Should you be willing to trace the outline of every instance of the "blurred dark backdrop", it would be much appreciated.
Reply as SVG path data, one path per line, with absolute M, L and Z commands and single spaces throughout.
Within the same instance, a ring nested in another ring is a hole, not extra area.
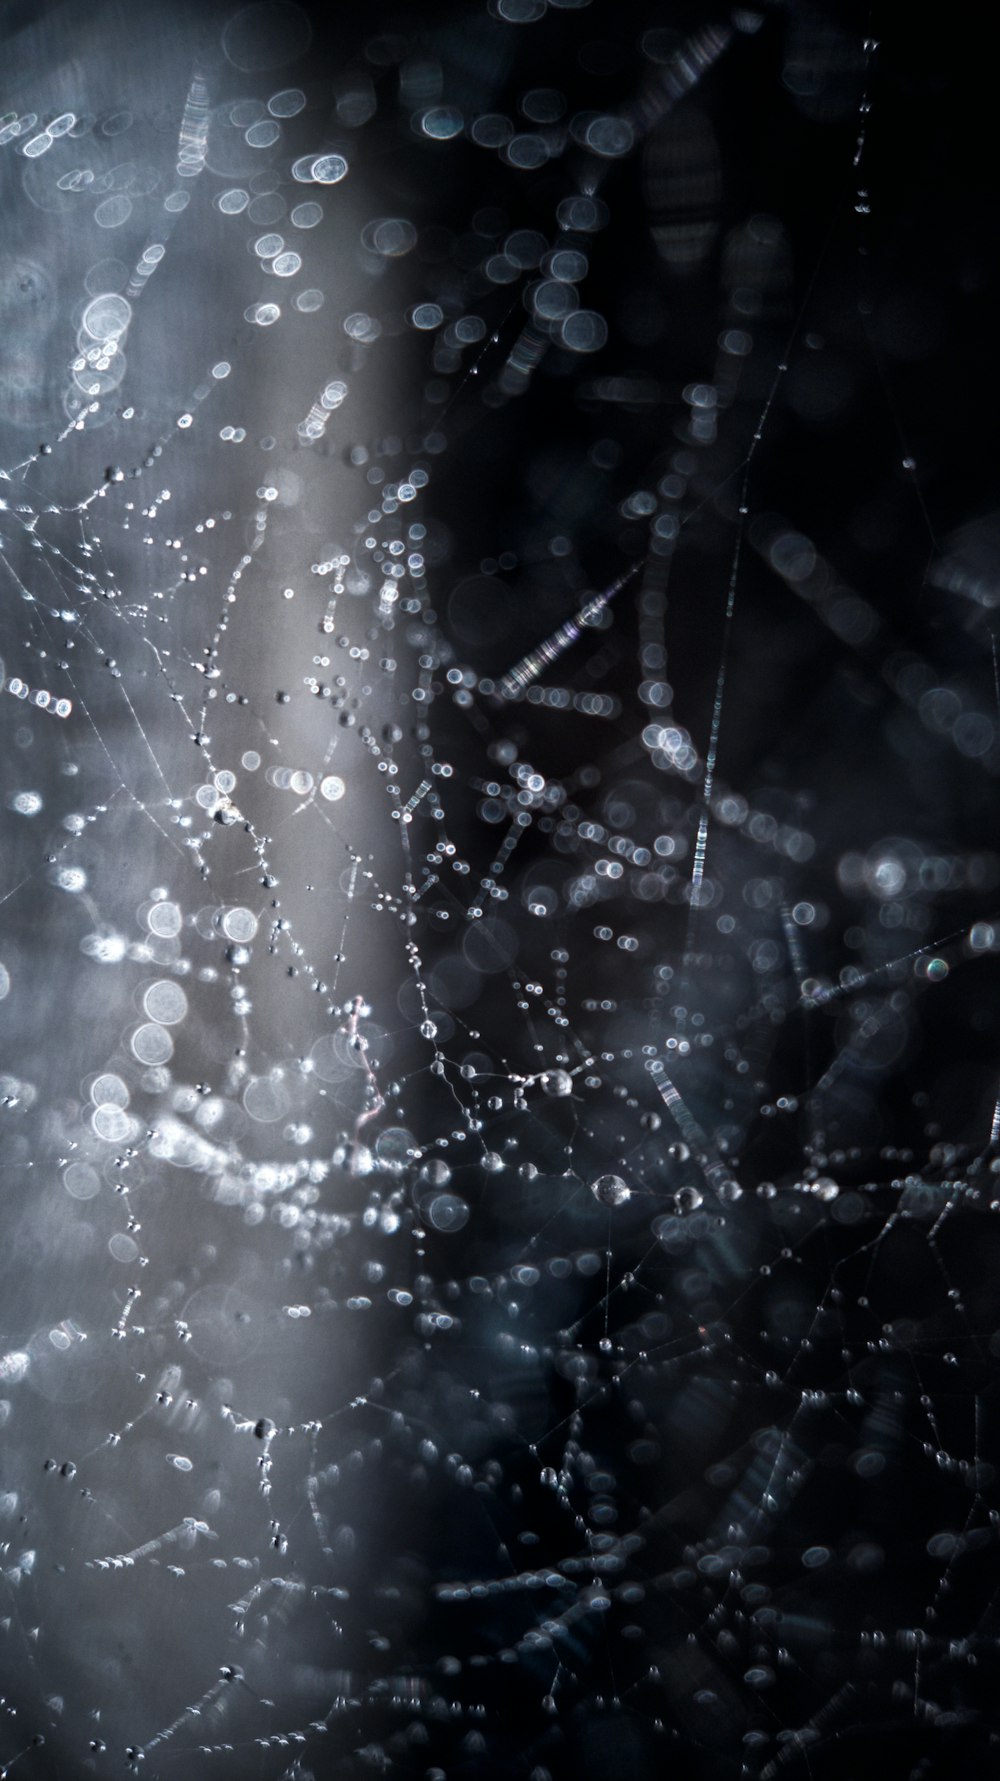
M 0 307 L 3 1240 L 0 1310 L 0 1759 L 23 1776 L 563 1778 L 940 1777 L 996 1771 L 996 1731 L 998 878 L 991 809 L 998 772 L 995 201 L 991 68 L 979 24 L 963 14 L 797 4 L 725 9 L 529 0 L 413 7 L 5 4 Z

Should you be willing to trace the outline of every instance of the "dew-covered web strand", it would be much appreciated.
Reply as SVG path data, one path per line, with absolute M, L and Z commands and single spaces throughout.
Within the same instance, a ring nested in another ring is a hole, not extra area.
M 863 42 L 863 76 L 861 97 L 859 101 L 859 124 L 852 167 L 855 178 L 854 211 L 857 218 L 857 245 L 860 295 L 858 309 L 867 346 L 882 390 L 883 400 L 901 448 L 901 465 L 913 490 L 929 544 L 929 551 L 918 593 L 918 602 L 923 598 L 932 567 L 941 554 L 941 547 L 924 494 L 919 475 L 920 468 L 909 444 L 882 351 L 872 328 L 871 319 L 875 304 L 875 294 L 867 272 L 869 261 L 872 208 L 870 191 L 862 182 L 865 178 L 865 162 L 868 151 L 868 123 L 872 108 L 872 91 L 877 69 L 878 40 L 872 35 L 872 25 L 869 19 L 868 33 Z
M 750 508 L 749 495 L 754 457 L 764 437 L 768 420 L 806 318 L 836 226 L 837 216 L 835 212 L 809 278 L 794 322 L 771 381 L 743 462 L 737 512 L 736 528 L 725 603 L 722 635 L 713 699 L 697 834 L 692 865 L 688 930 L 685 946 L 686 960 L 689 966 L 694 949 L 712 810 L 712 802 L 721 731 L 728 661 L 735 617 L 741 558 Z

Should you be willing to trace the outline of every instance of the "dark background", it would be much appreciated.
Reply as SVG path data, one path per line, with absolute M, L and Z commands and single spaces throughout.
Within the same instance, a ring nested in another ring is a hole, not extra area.
M 4 1281 L 0 1301 L 0 1758 L 24 1776 L 454 1777 L 909 1778 L 995 1773 L 997 1632 L 997 847 L 996 197 L 990 58 L 963 12 L 549 4 L 327 9 L 277 4 L 0 7 L 7 119 L 36 118 L 0 146 L 0 486 Z M 132 315 L 103 368 L 78 365 L 88 302 L 125 291 Z M 621 591 L 512 699 L 501 678 L 630 570 Z M 555 282 L 607 335 L 584 353 L 536 308 Z M 166 983 L 187 998 L 162 1065 L 140 1056 Z M 322 152 L 348 160 L 339 184 L 298 178 L 292 167 Z M 287 280 L 268 272 L 267 231 L 304 261 Z M 556 249 L 587 256 L 576 282 L 551 278 Z M 294 90 L 273 141 L 247 142 Z M 394 601 L 381 593 L 387 563 L 407 565 Z M 66 111 L 74 126 L 25 152 Z

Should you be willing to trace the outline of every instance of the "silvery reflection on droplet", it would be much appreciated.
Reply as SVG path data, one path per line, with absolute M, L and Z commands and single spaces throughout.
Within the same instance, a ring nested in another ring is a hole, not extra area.
M 412 326 L 419 331 L 432 331 L 440 326 L 444 318 L 444 313 L 440 305 L 433 303 L 422 303 L 415 306 L 411 311 L 408 318 Z
M 115 292 L 104 292 L 94 297 L 84 311 L 81 324 L 84 331 L 93 340 L 103 343 L 119 340 L 125 333 L 131 320 L 132 312 L 131 305 L 125 297 Z
M 465 1200 L 453 1193 L 442 1193 L 431 1196 L 422 1202 L 421 1209 L 428 1222 L 438 1231 L 444 1233 L 452 1233 L 461 1230 L 468 1222 L 470 1215 L 470 1208 Z
M 106 1368 L 108 1340 L 105 1333 L 89 1330 L 75 1316 L 67 1315 L 59 1321 L 42 1327 L 32 1337 L 27 1345 L 27 1363 L 24 1374 L 29 1384 L 50 1402 L 71 1403 L 89 1399 L 99 1387 Z
M 393 1126 L 385 1129 L 379 1136 L 375 1145 L 375 1152 L 381 1164 L 394 1172 L 400 1171 L 405 1165 L 413 1159 L 417 1146 L 414 1134 L 405 1127 Z
M 260 149 L 272 146 L 280 140 L 281 134 L 280 124 L 273 120 L 263 120 L 249 127 L 245 133 L 245 140 L 248 146 L 254 149 Z
M 101 1191 L 101 1180 L 96 1170 L 88 1163 L 81 1159 L 70 1163 L 63 1172 L 63 1181 L 66 1191 L 75 1199 L 85 1201 L 92 1199 Z
M 827 1175 L 821 1175 L 811 1185 L 810 1190 L 814 1197 L 824 1202 L 832 1202 L 838 1198 L 840 1189 L 838 1183 L 831 1177 Z
M 165 1026 L 177 1025 L 184 1019 L 188 1008 L 187 997 L 182 987 L 172 979 L 161 979 L 148 987 L 143 997 L 143 1008 L 149 1019 Z
M 96 1135 L 106 1142 L 119 1144 L 127 1141 L 138 1132 L 137 1122 L 121 1107 L 113 1103 L 96 1106 L 91 1117 L 91 1125 Z
M 596 352 L 606 343 L 608 336 L 608 327 L 604 318 L 597 311 L 581 309 L 567 316 L 560 326 L 560 337 L 562 345 L 572 351 L 580 353 Z
M 686 1211 L 693 1211 L 702 1205 L 704 1196 L 699 1188 L 692 1184 L 687 1184 L 678 1189 L 675 1198 L 679 1210 Z
M 275 93 L 268 102 L 268 109 L 273 116 L 284 118 L 297 115 L 306 105 L 306 95 L 300 88 L 287 88 Z
M 345 158 L 337 153 L 326 155 L 307 155 L 299 158 L 293 163 L 291 171 L 294 179 L 303 183 L 335 184 L 340 182 L 348 172 L 348 164 Z
M 91 1087 L 89 1097 L 95 1106 L 110 1104 L 123 1108 L 128 1106 L 130 1097 L 128 1088 L 125 1082 L 116 1072 L 103 1072 L 96 1078 Z
M 226 936 L 232 941 L 245 944 L 253 940 L 257 932 L 258 922 L 256 915 L 249 908 L 242 906 L 227 908 L 223 915 L 221 925 Z
M 604 1173 L 591 1183 L 591 1192 L 597 1200 L 609 1207 L 618 1207 L 628 1202 L 631 1197 L 631 1189 L 621 1176 L 613 1173 Z
M 436 1157 L 427 1160 L 422 1166 L 419 1172 L 418 1181 L 423 1185 L 441 1189 L 452 1181 L 452 1170 L 443 1158 Z
M 179 933 L 182 922 L 180 907 L 174 902 L 167 900 L 154 902 L 147 915 L 147 924 L 151 932 L 162 937 L 170 937 Z
M 152 1067 L 164 1064 L 172 1057 L 174 1048 L 172 1037 L 166 1027 L 159 1023 L 151 1021 L 140 1026 L 133 1032 L 130 1041 L 131 1048 L 139 1063 Z
M 289 1108 L 289 1097 L 287 1088 L 278 1071 L 268 1076 L 251 1078 L 243 1090 L 243 1104 L 250 1117 L 259 1123 L 271 1123 L 285 1117 Z
M 542 1091 L 548 1096 L 554 1098 L 563 1098 L 571 1095 L 573 1091 L 573 1080 L 569 1072 L 563 1069 L 556 1069 L 544 1073 L 541 1079 Z

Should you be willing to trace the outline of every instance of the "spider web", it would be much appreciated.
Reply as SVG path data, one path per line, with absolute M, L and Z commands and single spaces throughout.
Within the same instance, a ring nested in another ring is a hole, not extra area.
M 968 174 L 980 114 L 915 24 L 887 45 L 853 8 L 720 13 L 517 0 L 337 21 L 269 0 L 243 8 L 5 8 L 2 512 L 4 1223 L 0 1772 L 25 1775 L 274 1776 L 789 1777 L 984 1772 L 998 1733 L 990 1679 L 996 1653 L 997 857 L 985 819 L 998 769 L 995 514 L 964 392 L 983 375 L 992 271 Z M 917 121 L 945 86 L 947 143 Z

